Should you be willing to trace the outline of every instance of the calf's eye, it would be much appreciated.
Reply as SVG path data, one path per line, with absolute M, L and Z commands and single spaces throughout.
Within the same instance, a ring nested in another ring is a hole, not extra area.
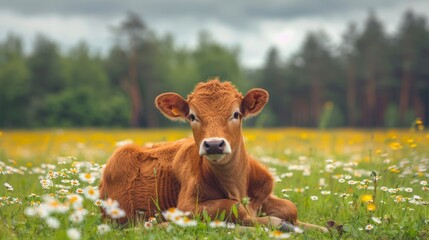
M 235 119 L 239 119 L 240 113 L 239 112 L 235 112 L 233 115 L 234 120 Z
M 192 122 L 196 120 L 196 118 L 194 114 L 189 114 L 188 118 L 190 122 L 191 121 Z

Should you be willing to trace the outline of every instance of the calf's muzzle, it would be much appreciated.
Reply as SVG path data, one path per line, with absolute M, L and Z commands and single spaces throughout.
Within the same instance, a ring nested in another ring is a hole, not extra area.
M 203 142 L 203 146 L 205 150 L 206 154 L 224 154 L 225 145 L 225 140 L 221 139 L 217 139 L 213 140 L 204 140 Z
M 202 156 L 206 156 L 206 158 L 212 161 L 217 161 L 221 159 L 226 155 L 231 153 L 231 147 L 229 143 L 226 139 L 222 138 L 213 137 L 211 138 L 207 138 L 202 141 L 200 145 L 199 151 L 199 155 Z

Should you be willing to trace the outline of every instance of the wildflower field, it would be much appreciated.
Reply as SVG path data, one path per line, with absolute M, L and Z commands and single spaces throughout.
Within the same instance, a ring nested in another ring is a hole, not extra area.
M 362 130 L 342 129 L 325 131 L 305 129 L 244 129 L 244 136 L 247 150 L 267 166 L 276 178 L 275 195 L 292 200 L 299 208 L 299 220 L 328 227 L 330 233 L 322 233 L 315 230 L 309 230 L 285 233 L 269 228 L 259 226 L 248 228 L 226 223 L 223 219 L 193 218 L 175 208 L 159 214 L 159 219 L 148 219 L 132 226 L 122 227 L 101 218 L 100 207 L 113 217 L 121 217 L 124 213 L 114 200 L 101 200 L 97 189 L 103 165 L 117 146 L 131 142 L 143 145 L 153 142 L 170 141 L 190 136 L 191 132 L 187 129 L 177 130 L 70 130 L 0 131 L 0 232 L 0 239 L 112 239 L 116 238 L 159 239 L 267 239 L 271 238 L 316 239 L 342 238 L 347 239 L 429 239 L 429 133 L 425 131 L 422 123 L 418 120 L 411 129 L 395 130 Z M 159 225 L 162 214 L 166 218 L 172 218 L 174 223 L 167 225 Z

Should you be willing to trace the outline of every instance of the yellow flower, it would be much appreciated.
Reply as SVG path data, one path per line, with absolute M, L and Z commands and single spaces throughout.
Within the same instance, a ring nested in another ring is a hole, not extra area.
M 416 125 L 422 125 L 423 123 L 423 121 L 419 118 L 417 118 L 415 122 Z
M 360 199 L 362 203 L 363 202 L 368 203 L 368 202 L 372 202 L 373 200 L 373 196 L 369 194 L 364 194 L 366 195 L 362 195 Z
M 376 209 L 376 205 L 372 203 L 371 203 L 367 205 L 367 210 L 370 211 L 375 211 Z
M 393 142 L 389 144 L 389 147 L 393 150 L 397 150 L 402 148 L 401 144 L 398 142 Z

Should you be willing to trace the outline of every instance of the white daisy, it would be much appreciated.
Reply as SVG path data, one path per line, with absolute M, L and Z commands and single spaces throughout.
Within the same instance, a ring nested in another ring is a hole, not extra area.
M 91 184 L 94 183 L 94 182 L 96 178 L 95 179 L 95 174 L 90 172 L 86 173 L 83 173 L 79 174 L 79 177 L 81 181 L 87 182 Z
M 112 208 L 108 210 L 107 213 L 109 215 L 114 219 L 116 219 L 121 218 L 126 216 L 126 215 L 125 211 L 119 208 Z
M 84 216 L 81 214 L 77 212 L 72 213 L 69 217 L 69 219 L 71 222 L 77 224 L 75 223 L 80 223 L 84 220 Z
M 119 203 L 117 201 L 110 198 L 108 198 L 108 199 L 102 202 L 102 205 L 107 212 L 110 209 L 117 208 L 119 207 Z
M 93 201 L 97 200 L 99 197 L 99 193 L 98 189 L 95 188 L 91 186 L 89 186 L 84 189 L 84 193 L 85 197 Z
M 226 223 L 222 221 L 216 220 L 209 223 L 209 225 L 210 227 L 215 228 L 222 227 L 226 227 Z
M 8 184 L 10 183 L 5 182 L 4 185 L 8 191 L 12 191 L 15 189 L 11 186 L 13 185 Z
M 290 233 L 285 233 L 281 231 L 277 230 L 274 231 L 269 234 L 270 239 L 271 238 L 278 239 L 284 239 L 292 237 Z
M 81 237 L 81 233 L 75 228 L 71 228 L 67 230 L 67 236 L 72 240 L 79 240 Z
M 374 227 L 372 224 L 367 224 L 369 225 L 366 225 L 365 229 L 368 231 L 372 230 Z
M 110 231 L 111 230 L 109 225 L 105 224 L 101 224 L 97 226 L 97 230 L 98 234 L 100 234 L 101 235 L 106 233 Z
M 103 202 L 101 199 L 97 199 L 94 203 L 95 206 L 101 206 Z
M 69 204 L 74 208 L 78 208 L 82 206 L 83 200 L 83 199 L 80 195 L 74 194 L 69 194 L 68 196 L 67 194 L 68 204 Z
M 180 210 L 176 208 L 169 208 L 169 209 L 163 212 L 162 213 L 162 214 L 166 220 L 168 220 L 172 221 L 176 219 L 176 217 L 180 217 L 184 215 L 184 214 L 185 213 Z
M 197 221 L 195 220 L 189 219 L 188 217 L 184 216 L 182 217 L 177 217 L 179 218 L 175 221 L 173 222 L 177 225 L 183 227 L 192 227 L 197 225 Z
M 46 222 L 49 227 L 53 229 L 58 229 L 60 227 L 60 223 L 59 220 L 53 217 L 48 217 L 47 219 L 46 217 Z

